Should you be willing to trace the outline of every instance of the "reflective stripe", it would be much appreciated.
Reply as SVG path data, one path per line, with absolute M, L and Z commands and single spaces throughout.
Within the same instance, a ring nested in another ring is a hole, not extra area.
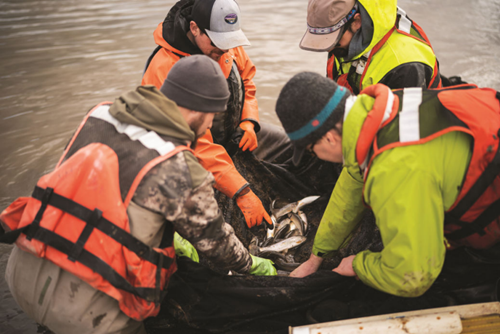
M 301 139 L 305 137 L 324 124 L 325 121 L 329 118 L 332 113 L 338 106 L 343 97 L 349 93 L 346 88 L 342 86 L 338 86 L 335 92 L 331 98 L 321 111 L 314 117 L 305 125 L 301 128 L 291 133 L 287 133 L 287 134 L 291 140 L 297 140 Z
M 120 122 L 109 113 L 110 105 L 102 105 L 94 110 L 90 116 L 104 121 L 113 125 L 118 133 L 127 135 L 131 140 L 135 141 L 137 140 L 147 148 L 157 151 L 160 155 L 164 155 L 175 149 L 175 145 L 171 142 L 167 142 L 160 137 L 156 132 L 147 130 L 141 127 L 134 125 Z
M 404 88 L 403 93 L 402 109 L 399 115 L 399 132 L 400 142 L 405 142 L 418 141 L 420 138 L 419 111 L 419 107 L 422 101 L 422 88 Z
M 343 122 L 345 122 L 348 115 L 351 110 L 357 99 L 357 96 L 355 95 L 350 95 L 347 99 L 345 103 L 345 110 L 343 120 Z
M 386 106 L 383 118 L 380 125 L 380 129 L 383 123 L 390 118 L 394 101 L 395 98 L 394 95 L 390 89 L 389 87 L 388 90 L 388 97 Z
M 410 32 L 412 24 L 411 20 L 408 19 L 404 10 L 397 6 L 397 14 L 401 16 L 399 21 L 398 28 L 398 29 L 410 34 Z

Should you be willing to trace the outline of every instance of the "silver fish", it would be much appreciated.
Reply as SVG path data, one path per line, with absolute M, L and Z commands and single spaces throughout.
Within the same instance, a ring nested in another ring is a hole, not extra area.
M 272 203 L 272 207 L 271 210 L 274 217 L 279 218 L 284 215 L 291 212 L 297 213 L 301 208 L 313 202 L 319 198 L 321 196 L 310 196 L 302 199 L 296 202 L 290 203 L 280 208 L 274 208 L 274 206 L 275 202 Z
M 280 252 L 294 248 L 300 245 L 305 242 L 307 238 L 303 236 L 294 236 L 267 247 L 259 248 L 259 253 L 270 252 L 268 251 L 276 252 Z

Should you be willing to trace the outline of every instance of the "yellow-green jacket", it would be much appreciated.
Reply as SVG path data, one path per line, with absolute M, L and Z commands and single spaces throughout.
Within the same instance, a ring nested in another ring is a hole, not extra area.
M 455 201 L 471 156 L 471 139 L 468 135 L 458 132 L 450 132 L 424 144 L 392 148 L 378 155 L 372 162 L 370 171 L 365 182 L 364 200 L 372 209 L 376 218 L 376 224 L 380 230 L 384 248 L 381 252 L 364 251 L 356 255 L 353 264 L 353 268 L 358 277 L 367 285 L 392 294 L 411 297 L 420 295 L 428 289 L 440 272 L 445 258 L 445 246 L 443 234 L 444 212 L 448 210 Z M 360 132 L 368 113 L 374 105 L 374 99 L 364 94 L 360 94 L 343 123 L 343 145 L 344 167 L 336 185 L 316 235 L 312 252 L 318 256 L 327 256 L 341 247 L 359 222 L 364 210 L 362 199 L 363 180 L 355 155 L 355 149 Z
M 334 80 L 338 83 L 351 89 L 354 94 L 373 84 L 382 83 L 393 89 L 408 87 L 434 88 L 441 87 L 440 77 L 437 60 L 427 37 L 424 32 L 418 25 L 408 18 L 403 10 L 397 7 L 397 0 L 387 1 L 360 0 L 358 4 L 362 19 L 362 27 L 350 44 L 350 52 L 346 58 L 338 59 L 330 52 L 327 67 L 327 76 Z M 351 53 L 359 51 L 355 56 Z

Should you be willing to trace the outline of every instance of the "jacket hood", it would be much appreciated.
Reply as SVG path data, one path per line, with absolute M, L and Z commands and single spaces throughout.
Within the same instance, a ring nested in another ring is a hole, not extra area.
M 362 27 L 354 35 L 350 44 L 348 55 L 345 60 L 349 60 L 358 58 L 373 48 L 395 25 L 397 13 L 397 0 L 360 0 L 358 3 L 359 9 L 362 19 Z
M 139 126 L 151 131 L 187 142 L 193 142 L 195 139 L 195 134 L 190 128 L 188 124 L 180 112 L 176 104 L 163 95 L 155 86 L 151 85 L 137 87 L 135 90 L 125 93 L 116 99 L 110 108 L 110 112 L 113 117 L 122 122 Z
M 180 0 L 171 8 L 163 22 L 158 25 L 154 33 L 154 39 L 156 44 L 181 55 L 187 55 L 202 54 L 201 50 L 188 39 L 187 34 L 189 30 L 191 18 L 191 13 L 193 6 L 195 0 Z

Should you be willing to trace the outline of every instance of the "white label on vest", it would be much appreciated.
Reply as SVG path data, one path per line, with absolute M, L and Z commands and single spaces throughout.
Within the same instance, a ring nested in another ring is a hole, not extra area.
M 407 142 L 418 141 L 420 138 L 419 113 L 419 107 L 422 101 L 422 88 L 404 88 L 403 93 L 402 109 L 399 115 L 399 130 L 400 142 Z
M 397 14 L 401 15 L 399 22 L 398 29 L 410 34 L 411 26 L 412 26 L 412 22 L 407 18 L 406 13 L 404 10 L 397 6 Z
M 113 125 L 118 133 L 127 135 L 131 140 L 140 142 L 144 147 L 157 151 L 160 155 L 164 155 L 175 149 L 175 145 L 171 142 L 168 142 L 161 138 L 156 132 L 147 130 L 141 127 L 135 125 L 123 123 L 114 118 L 109 112 L 109 105 L 102 105 L 94 110 L 90 116 L 104 121 Z

